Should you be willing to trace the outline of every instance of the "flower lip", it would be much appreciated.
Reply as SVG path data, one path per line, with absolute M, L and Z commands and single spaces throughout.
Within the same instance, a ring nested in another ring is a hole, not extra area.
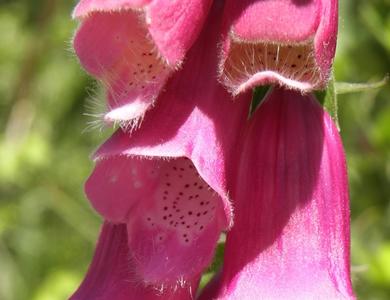
M 295 89 L 304 92 L 308 92 L 312 89 L 312 85 L 309 83 L 301 82 L 293 79 L 287 78 L 274 71 L 265 71 L 261 72 L 258 72 L 255 74 L 247 81 L 238 86 L 235 90 L 232 90 L 233 96 L 240 94 L 250 89 L 258 84 L 259 81 L 266 85 L 269 84 L 278 83 L 285 86 L 286 88 Z

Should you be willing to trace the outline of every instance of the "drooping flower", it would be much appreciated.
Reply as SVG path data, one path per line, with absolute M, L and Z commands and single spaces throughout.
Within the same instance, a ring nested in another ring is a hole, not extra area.
M 103 82 L 108 92 L 108 111 L 104 118 L 108 122 L 136 120 L 142 117 L 144 113 L 152 104 L 159 94 L 170 75 L 181 65 L 186 53 L 196 40 L 208 13 L 212 0 L 169 1 L 163 0 L 81 0 L 74 10 L 74 17 L 81 20 L 81 25 L 74 39 L 74 47 L 82 65 L 88 72 Z
M 162 288 L 164 292 L 183 286 L 193 287 L 199 280 L 202 272 L 212 259 L 215 247 L 221 231 L 228 229 L 232 223 L 232 211 L 230 197 L 227 189 L 229 161 L 233 161 L 236 154 L 235 142 L 241 134 L 240 130 L 245 126 L 251 97 L 247 94 L 236 102 L 229 101 L 230 96 L 216 80 L 217 46 L 214 42 L 220 31 L 219 5 L 216 5 L 209 19 L 207 27 L 189 53 L 185 66 L 167 83 L 165 91 L 158 98 L 165 105 L 158 105 L 146 114 L 141 129 L 130 134 L 119 129 L 95 154 L 96 166 L 85 186 L 86 193 L 93 206 L 107 222 L 126 225 L 128 257 L 132 264 L 130 278 L 118 278 L 123 281 L 132 281 L 142 286 Z M 116 292 L 112 289 L 101 299 L 109 299 Z M 94 287 L 88 284 L 82 284 L 82 289 Z M 108 276 L 104 280 L 110 281 L 119 279 Z
M 259 85 L 276 83 L 300 91 L 307 91 L 324 88 L 328 80 L 336 46 L 338 15 L 338 0 L 268 0 L 264 1 L 248 0 L 227 0 L 225 7 L 225 33 L 222 50 L 222 59 L 219 67 L 221 80 L 234 95 L 238 94 Z
M 329 118 L 312 98 L 277 88 L 247 123 L 250 97 L 244 93 L 234 104 L 225 90 L 217 82 L 217 76 L 235 95 L 259 84 L 275 82 L 304 91 L 323 86 L 327 79 L 335 47 L 337 6 L 335 1 L 228 1 L 224 11 L 224 28 L 230 29 L 223 39 L 222 62 L 218 72 L 218 45 L 223 2 L 215 1 L 205 29 L 189 52 L 182 69 L 171 75 L 183 61 L 186 52 L 194 41 L 211 1 L 135 1 L 83 0 L 76 9 L 75 16 L 83 20 L 75 39 L 76 52 L 85 68 L 108 85 L 109 112 L 105 118 L 109 121 L 126 121 L 142 116 L 158 96 L 158 104 L 145 115 L 141 129 L 130 134 L 120 129 L 95 153 L 96 166 L 86 185 L 86 193 L 93 206 L 106 221 L 93 263 L 85 280 L 75 295 L 75 300 L 135 299 L 192 299 L 202 272 L 211 261 L 220 232 L 231 228 L 233 223 L 232 198 L 236 213 L 234 229 L 229 233 L 223 270 L 203 295 L 204 299 L 305 299 L 338 299 L 352 297 L 349 279 L 349 234 L 348 203 L 344 159 L 339 138 Z M 287 23 L 274 18 L 275 24 L 264 38 L 266 21 L 278 13 L 286 13 Z M 283 62 L 291 71 L 280 68 L 267 59 L 275 53 L 275 62 Z M 292 57 L 307 61 L 299 64 Z M 303 17 L 305 22 L 297 23 Z
M 349 201 L 345 159 L 341 141 L 337 130 L 330 117 L 312 97 L 276 88 L 260 107 L 253 117 L 243 140 L 240 160 L 236 161 L 236 180 L 232 187 L 231 194 L 234 200 L 235 224 L 227 236 L 224 261 L 222 272 L 207 292 L 201 299 L 249 299 L 354 299 L 350 281 L 349 238 Z

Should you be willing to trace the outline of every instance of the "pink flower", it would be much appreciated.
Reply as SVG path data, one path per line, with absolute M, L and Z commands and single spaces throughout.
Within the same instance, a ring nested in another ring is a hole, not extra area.
M 250 93 L 242 93 L 234 103 L 218 78 L 236 95 L 257 84 L 276 82 L 302 90 L 310 90 L 326 83 L 335 44 L 327 43 L 335 37 L 334 2 L 308 1 L 244 1 L 240 3 L 214 1 L 203 32 L 196 38 L 210 5 L 209 1 L 84 1 L 76 8 L 75 15 L 83 20 L 75 39 L 75 47 L 84 68 L 108 85 L 109 111 L 105 119 L 113 121 L 128 121 L 143 116 L 142 128 L 130 133 L 121 128 L 98 149 L 94 157 L 96 165 L 84 188 L 92 205 L 105 221 L 94 259 L 87 276 L 71 300 L 146 299 L 193 299 L 202 273 L 212 259 L 221 231 L 229 231 L 223 269 L 202 295 L 202 299 L 349 299 L 353 298 L 350 284 L 349 263 L 349 210 L 345 163 L 340 139 L 329 117 L 312 97 L 276 87 L 254 114 L 249 119 Z M 242 54 L 257 49 L 267 49 L 268 42 L 274 44 L 286 62 L 290 64 L 290 55 L 305 55 L 312 60 L 313 68 L 301 67 L 313 72 L 314 82 L 302 75 L 292 79 L 277 69 L 265 70 Z M 267 25 L 267 15 L 276 16 L 276 11 L 291 15 L 290 23 L 279 22 L 268 31 L 263 28 L 249 28 L 254 24 Z M 222 53 L 217 43 L 224 32 Z M 158 104 L 143 115 L 158 96 Z M 241 62 L 248 77 L 242 78 Z M 247 41 L 235 39 L 237 33 Z M 152 69 L 149 74 L 145 67 L 150 64 Z M 295 22 L 304 16 L 302 24 Z M 182 68 L 177 70 L 185 58 Z
M 235 143 L 246 123 L 251 97 L 247 94 L 235 103 L 229 101 L 230 96 L 216 80 L 217 47 L 213 42 L 220 31 L 219 17 L 211 17 L 208 26 L 189 53 L 185 67 L 172 78 L 158 99 L 165 105 L 158 105 L 146 114 L 141 129 L 130 133 L 118 130 L 95 154 L 96 166 L 85 186 L 86 193 L 93 206 L 107 222 L 126 225 L 127 248 L 130 273 L 122 273 L 120 281 L 159 290 L 164 294 L 181 287 L 187 288 L 196 286 L 204 269 L 208 266 L 213 256 L 215 247 L 221 231 L 228 229 L 232 223 L 232 209 L 227 187 L 231 180 L 228 162 L 233 161 L 236 155 Z M 119 280 L 111 273 L 97 280 L 94 285 L 83 283 L 78 293 L 83 296 L 103 282 L 113 282 Z M 92 266 L 86 282 L 96 270 L 110 268 L 102 258 Z M 101 299 L 111 299 L 117 293 L 113 286 Z
M 349 200 L 345 158 L 339 134 L 329 115 L 325 113 L 316 100 L 309 96 L 302 96 L 293 92 L 279 89 L 272 92 L 254 115 L 240 145 L 242 156 L 237 161 L 236 180 L 231 188 L 231 195 L 234 200 L 235 223 L 227 236 L 224 261 L 222 272 L 207 290 L 200 300 L 211 299 L 340 299 L 354 299 L 350 279 Z

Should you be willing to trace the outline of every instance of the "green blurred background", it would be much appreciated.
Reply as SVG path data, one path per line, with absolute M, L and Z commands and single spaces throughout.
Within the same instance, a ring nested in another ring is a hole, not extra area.
M 89 206 L 83 194 L 82 185 L 92 167 L 88 156 L 109 133 L 87 125 L 94 119 L 83 114 L 90 111 L 87 105 L 100 94 L 93 81 L 81 70 L 71 49 L 71 40 L 76 24 L 69 18 L 75 1 L 43 0 L 0 0 L 0 300 L 64 300 L 77 286 L 84 274 L 91 258 L 100 220 Z M 348 159 L 352 210 L 352 270 L 355 289 L 360 299 L 390 299 L 390 85 L 382 89 L 339 97 L 340 111 L 340 123 Z M 341 6 L 339 46 L 335 67 L 336 80 L 362 82 L 381 79 L 390 69 L 390 0 L 342 0 Z

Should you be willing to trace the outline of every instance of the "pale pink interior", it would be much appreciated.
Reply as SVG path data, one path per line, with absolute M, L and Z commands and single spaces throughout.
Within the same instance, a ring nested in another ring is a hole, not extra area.
M 232 41 L 227 57 L 222 66 L 221 75 L 221 80 L 229 89 L 235 95 L 259 85 L 272 84 L 279 84 L 289 88 L 307 91 L 314 89 L 322 82 L 321 74 L 316 64 L 313 47 L 313 43 L 291 45 L 287 45 L 266 43 L 255 43 Z
M 221 231 L 226 228 L 226 219 L 222 200 L 219 195 L 215 193 L 199 175 L 191 161 L 185 158 L 179 158 L 167 160 L 155 159 L 142 159 L 117 156 L 99 161 L 93 173 L 86 183 L 86 192 L 93 205 L 104 218 L 114 222 L 122 222 L 127 223 L 129 247 L 132 251 L 137 276 L 149 284 L 173 283 L 177 281 L 186 280 L 201 273 L 211 260 L 213 255 L 215 246 Z
M 108 112 L 105 117 L 106 121 L 127 121 L 142 116 L 145 111 L 155 100 L 171 71 L 160 56 L 153 42 L 149 37 L 147 28 L 143 20 L 144 16 L 140 13 L 133 11 L 105 13 L 94 13 L 83 22 L 74 39 L 74 47 L 82 65 L 88 72 L 100 79 L 108 91 Z

